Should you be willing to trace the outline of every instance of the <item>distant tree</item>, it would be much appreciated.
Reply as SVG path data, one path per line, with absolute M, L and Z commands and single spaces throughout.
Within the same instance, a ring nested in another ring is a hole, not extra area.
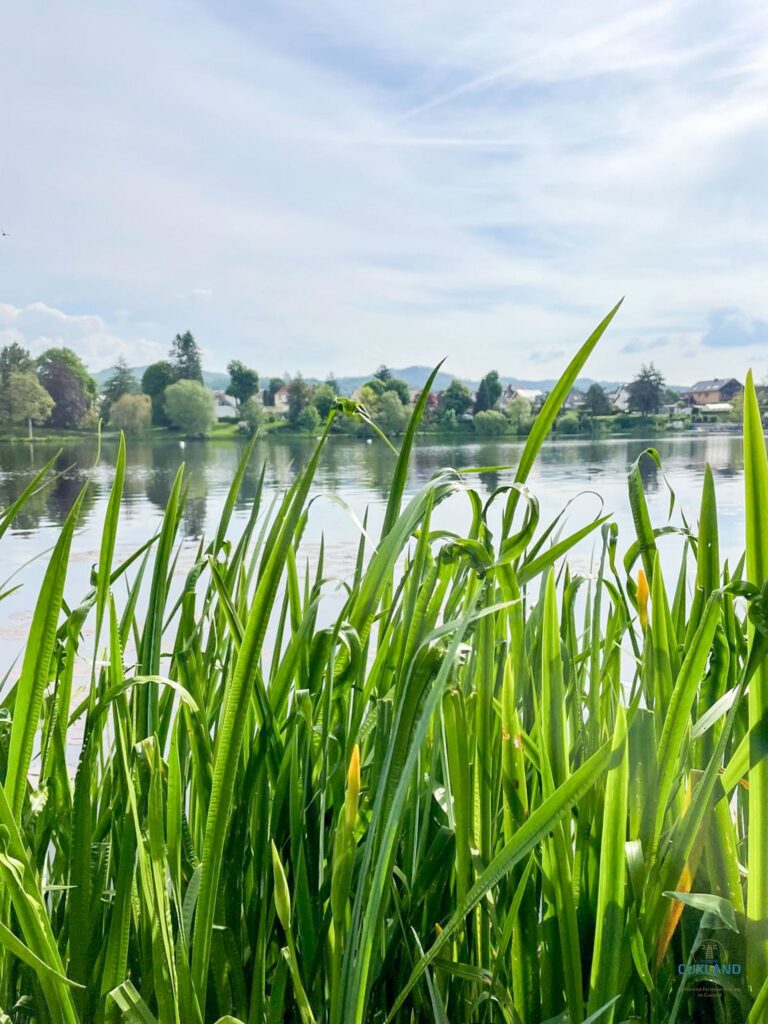
M 404 406 L 408 406 L 411 402 L 411 391 L 409 385 L 401 379 L 390 377 L 385 381 L 384 392 L 392 392 L 396 394 L 400 401 Z
M 147 367 L 142 377 L 141 386 L 142 392 L 150 397 L 152 404 L 152 421 L 156 426 L 169 426 L 169 421 L 164 409 L 164 394 L 167 387 L 175 381 L 174 370 L 170 362 L 166 361 L 159 361 Z
M 317 431 L 320 421 L 320 417 L 317 409 L 312 405 L 307 405 L 301 411 L 296 422 L 296 426 L 301 430 L 309 432 Z
M 192 380 L 203 384 L 201 356 L 199 348 L 194 337 L 189 330 L 182 334 L 177 334 L 172 342 L 169 357 L 174 373 L 175 380 Z
M 468 387 L 455 378 L 442 393 L 440 397 L 439 408 L 445 414 L 452 411 L 458 420 L 471 409 L 473 404 L 472 394 Z
M 386 390 L 377 400 L 374 414 L 374 418 L 378 426 L 388 435 L 396 435 L 402 433 L 406 428 L 409 417 L 406 406 L 394 390 Z
M 584 404 L 584 409 L 591 417 L 609 415 L 612 409 L 611 404 L 603 388 L 597 383 L 593 383 L 589 388 L 586 393 Z
M 34 363 L 28 350 L 14 341 L 13 342 L 0 348 L 0 381 L 5 386 L 11 373 L 17 371 L 34 371 Z
M 41 384 L 33 370 L 10 370 L 0 390 L 0 421 L 10 425 L 27 424 L 29 438 L 33 436 L 32 425 L 44 423 L 48 420 L 54 407 L 54 400 Z
M 152 400 L 147 394 L 125 393 L 110 405 L 109 425 L 114 429 L 123 431 L 127 434 L 138 435 L 146 432 L 152 424 Z
M 377 396 L 383 394 L 385 389 L 385 382 L 375 376 L 369 380 L 362 386 L 367 388 Z
M 481 381 L 478 390 L 475 402 L 475 413 L 479 412 L 493 410 L 502 393 L 502 387 L 498 372 L 494 370 L 486 374 Z
M 197 381 L 182 379 L 170 385 L 165 392 L 164 405 L 165 411 L 172 425 L 183 431 L 189 437 L 205 436 L 215 420 L 215 399 L 213 393 Z
M 312 398 L 312 404 L 318 413 L 320 420 L 325 421 L 336 399 L 336 392 L 328 382 L 317 386 L 314 391 Z
M 376 371 L 374 375 L 374 378 L 383 382 L 386 382 L 392 378 L 392 374 L 387 365 L 381 364 Z
M 287 383 L 288 413 L 288 419 L 291 424 L 298 425 L 299 416 L 309 404 L 311 395 L 311 390 L 308 384 L 304 380 L 300 373 L 298 374 Z
M 404 381 L 390 376 L 385 379 L 374 376 L 366 382 L 364 386 L 368 388 L 377 395 L 380 396 L 389 391 L 396 393 L 400 400 L 405 405 L 410 404 L 411 398 L 411 393 L 408 384 Z
M 326 384 L 330 387 L 335 395 L 339 395 L 339 383 L 332 371 L 328 376 L 326 380 Z
M 97 385 L 76 353 L 67 348 L 51 348 L 42 353 L 36 361 L 40 383 L 54 400 L 55 405 L 50 417 L 51 426 L 70 429 L 81 426 L 92 408 L 97 392 Z
M 504 414 L 513 429 L 516 433 L 522 433 L 531 415 L 531 403 L 522 397 L 516 397 L 510 401 L 505 410 Z
M 244 402 L 240 409 L 240 422 L 245 424 L 247 435 L 252 436 L 257 433 L 261 426 L 263 421 L 263 412 L 261 404 L 255 398 L 251 398 Z
M 673 388 L 665 385 L 662 390 L 661 400 L 661 404 L 666 404 L 673 405 L 680 401 L 680 393 Z
M 629 406 L 630 410 L 646 415 L 657 413 L 661 404 L 664 385 L 664 379 L 660 371 L 655 368 L 654 363 L 642 366 L 641 370 L 634 380 L 628 385 L 629 397 Z
M 265 390 L 265 404 L 271 406 L 275 405 L 275 396 L 278 391 L 285 386 L 285 382 L 283 378 L 277 377 L 272 377 L 269 382 L 268 386 Z
M 228 364 L 227 369 L 230 376 L 230 383 L 226 390 L 226 394 L 234 398 L 239 408 L 251 398 L 257 392 L 259 385 L 259 375 L 257 371 L 248 367 L 239 360 L 233 360 Z
M 113 372 L 107 381 L 104 387 L 101 411 L 103 418 L 108 421 L 110 417 L 111 406 L 125 395 L 137 394 L 139 390 L 139 383 L 133 372 L 129 367 L 125 358 L 121 356 L 118 360 Z
M 366 384 L 356 390 L 352 396 L 355 401 L 365 407 L 369 414 L 374 411 L 380 394 Z
M 473 422 L 475 430 L 479 434 L 489 436 L 496 436 L 501 435 L 507 432 L 509 428 L 509 424 L 507 418 L 500 412 L 493 410 L 483 410 L 475 414 Z
M 567 435 L 571 435 L 579 433 L 581 426 L 579 416 L 573 412 L 567 412 L 556 420 L 555 428 L 558 434 Z
M 35 361 L 39 376 L 50 364 L 58 361 L 69 367 L 78 379 L 88 400 L 93 403 L 98 393 L 98 385 L 79 356 L 72 350 L 66 347 L 54 347 L 44 351 Z
M 732 410 L 728 417 L 732 422 L 741 423 L 743 422 L 744 403 L 744 393 L 742 390 L 731 402 Z M 762 408 L 762 404 L 760 402 L 760 394 L 758 389 L 757 393 L 758 401 L 760 408 Z

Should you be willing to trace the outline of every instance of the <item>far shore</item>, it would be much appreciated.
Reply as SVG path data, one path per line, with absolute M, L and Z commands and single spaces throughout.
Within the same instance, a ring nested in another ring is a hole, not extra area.
M 630 428 L 612 428 L 596 421 L 591 429 L 587 428 L 576 432 L 559 432 L 555 428 L 550 435 L 550 441 L 598 441 L 613 438 L 644 438 L 731 435 L 739 435 L 742 429 L 739 423 L 697 423 L 681 428 L 673 428 L 666 419 L 662 422 L 639 417 L 637 425 Z M 234 423 L 219 423 L 206 436 L 188 437 L 181 432 L 161 427 L 153 428 L 146 432 L 127 436 L 128 443 L 177 442 L 188 444 L 219 442 L 243 442 L 249 439 Z M 23 431 L 0 433 L 0 444 L 45 444 L 98 443 L 99 435 L 91 430 L 55 430 L 37 427 L 31 438 Z M 469 445 L 481 443 L 500 443 L 525 442 L 527 433 L 482 434 L 470 428 L 449 430 L 427 429 L 416 434 L 420 441 Z M 317 437 L 318 430 L 306 431 L 281 427 L 261 429 L 258 440 L 277 444 L 289 443 L 296 440 L 311 440 Z M 352 441 L 363 444 L 376 439 L 340 431 L 331 435 L 332 440 Z M 100 435 L 102 443 L 118 443 L 119 432 L 105 429 Z M 398 439 L 396 435 L 391 439 L 396 443 Z

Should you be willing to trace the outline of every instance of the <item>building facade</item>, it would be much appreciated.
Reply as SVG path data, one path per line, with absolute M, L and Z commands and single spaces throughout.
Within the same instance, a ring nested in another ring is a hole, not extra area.
M 740 396 L 743 392 L 743 385 L 734 378 L 718 378 L 696 382 L 683 396 L 691 405 L 700 406 L 718 405 L 731 402 Z

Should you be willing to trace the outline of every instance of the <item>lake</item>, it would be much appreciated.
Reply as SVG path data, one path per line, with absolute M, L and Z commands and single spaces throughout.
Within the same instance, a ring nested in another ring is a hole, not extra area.
M 623 438 L 551 441 L 544 446 L 528 484 L 540 501 L 542 524 L 551 520 L 569 500 L 568 526 L 574 529 L 594 518 L 602 502 L 619 526 L 622 550 L 634 537 L 625 479 L 630 465 L 649 444 L 661 451 L 665 475 L 678 497 L 671 523 L 681 525 L 680 510 L 695 527 L 704 464 L 710 462 L 716 481 L 723 557 L 737 557 L 744 545 L 744 515 L 742 441 L 739 436 L 690 434 L 649 440 Z M 115 442 L 104 442 L 98 462 L 95 439 L 64 445 L 58 464 L 60 476 L 28 503 L 2 542 L 2 590 L 10 583 L 22 586 L 0 604 L 0 679 L 22 652 L 46 558 L 43 554 L 53 545 L 63 520 L 85 480 L 90 481 L 73 550 L 65 597 L 75 603 L 88 590 L 91 567 L 96 562 L 117 449 Z M 189 474 L 189 495 L 181 530 L 184 539 L 177 572 L 181 575 L 191 566 L 199 541 L 217 522 L 243 446 L 236 441 L 188 441 L 182 446 L 176 438 L 129 442 L 124 498 L 115 560 L 123 560 L 157 529 L 178 466 L 184 461 Z M 312 492 L 315 497 L 301 551 L 311 561 L 316 557 L 321 538 L 325 538 L 326 576 L 348 578 L 353 569 L 359 530 L 344 504 L 361 520 L 368 509 L 370 534 L 378 537 L 395 456 L 379 441 L 369 442 L 333 437 L 325 450 Z M 494 440 L 460 445 L 441 440 L 420 443 L 414 454 L 408 492 L 413 494 L 439 467 L 482 467 L 517 464 L 523 442 Z M 312 450 L 309 438 L 259 442 L 229 530 L 234 535 L 248 514 L 262 464 L 266 463 L 266 499 L 285 490 Z M 7 506 L 58 447 L 40 442 L 0 444 L 0 505 Z M 663 476 L 650 460 L 643 460 L 643 473 L 654 526 L 666 525 L 669 497 Z M 470 521 L 467 498 L 459 494 L 438 510 L 436 526 L 462 531 Z M 484 498 L 513 477 L 512 471 L 488 471 L 471 478 Z M 598 533 L 581 543 L 570 559 L 577 571 L 589 571 Z M 661 543 L 675 545 L 674 537 Z

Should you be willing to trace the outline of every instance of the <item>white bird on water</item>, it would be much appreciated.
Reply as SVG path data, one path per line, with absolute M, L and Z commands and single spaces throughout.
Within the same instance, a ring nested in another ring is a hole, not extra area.
M 180 440 L 179 443 L 180 448 L 183 449 L 185 448 L 185 442 L 184 440 Z

